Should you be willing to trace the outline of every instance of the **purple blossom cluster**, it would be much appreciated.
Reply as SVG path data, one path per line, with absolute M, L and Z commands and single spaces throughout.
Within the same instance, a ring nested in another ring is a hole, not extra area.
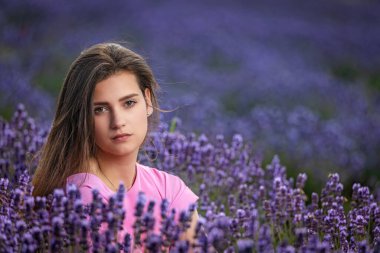
M 182 3 L 180 8 L 169 1 L 164 4 L 149 8 L 142 3 L 139 7 L 144 16 L 139 26 L 148 38 L 143 45 L 148 49 L 159 70 L 168 70 L 161 74 L 175 84 L 165 84 L 174 96 L 168 94 L 164 101 L 171 101 L 172 108 L 182 107 L 173 114 L 182 117 L 184 131 L 197 131 L 209 134 L 221 133 L 228 136 L 239 133 L 254 143 L 256 149 L 267 151 L 267 160 L 272 152 L 279 154 L 284 163 L 315 174 L 322 169 L 329 167 L 341 173 L 343 182 L 352 180 L 352 176 L 365 170 L 374 171 L 378 166 L 377 151 L 380 143 L 378 90 L 367 89 L 365 78 L 344 81 L 331 73 L 335 63 L 344 62 L 349 58 L 361 68 L 368 68 L 377 73 L 379 64 L 369 55 L 379 51 L 374 41 L 380 40 L 376 28 L 380 21 L 374 14 L 380 7 L 377 3 L 352 5 L 321 1 L 316 4 L 306 4 L 299 1 L 284 1 L 274 9 L 267 1 L 229 3 L 223 0 L 216 5 L 202 2 Z M 359 35 L 366 29 L 367 36 Z M 162 43 L 170 36 L 171 41 Z M 321 178 L 315 178 L 321 183 Z
M 6 121 L 0 118 L 0 177 L 5 178 L 12 179 L 14 183 L 18 182 L 23 184 L 23 188 L 28 185 L 28 177 L 23 179 L 25 172 L 29 166 L 35 167 L 37 163 L 37 153 L 43 144 L 47 135 L 48 130 L 43 127 L 38 126 L 33 118 L 29 116 L 25 109 L 24 105 L 19 104 L 10 121 Z
M 356 183 L 352 185 L 352 195 L 348 200 L 343 194 L 343 186 L 339 174 L 331 173 L 320 193 L 313 192 L 309 195 L 303 190 L 309 175 L 302 173 L 295 178 L 288 178 L 286 168 L 282 165 L 278 156 L 274 156 L 271 162 L 265 166 L 250 144 L 237 134 L 229 142 L 221 134 L 212 139 L 203 134 L 185 133 L 164 125 L 150 136 L 149 140 L 140 155 L 140 161 L 178 175 L 183 178 L 200 198 L 196 206 L 190 206 L 188 212 L 181 213 L 178 220 L 174 219 L 175 213 L 168 209 L 168 203 L 165 199 L 160 203 L 148 202 L 144 194 L 140 194 L 135 210 L 122 210 L 122 203 L 125 190 L 122 185 L 107 205 L 101 201 L 97 191 L 93 191 L 93 203 L 82 205 L 80 194 L 74 185 L 65 190 L 57 189 L 49 197 L 31 197 L 32 186 L 30 182 L 36 162 L 27 158 L 35 154 L 43 143 L 47 131 L 35 124 L 26 112 L 24 106 L 19 106 L 10 121 L 0 120 L 0 151 L 1 167 L 0 188 L 0 252 L 133 252 L 138 247 L 144 247 L 146 252 L 162 252 L 166 250 L 173 252 L 235 252 L 380 252 L 380 204 L 368 187 Z M 179 234 L 189 226 L 191 210 L 199 210 L 200 218 L 196 229 L 194 244 L 181 240 Z M 136 218 L 133 234 L 125 234 L 124 238 L 117 237 L 126 212 L 132 212 Z M 153 214 L 154 208 L 160 208 L 162 219 L 159 234 L 153 232 L 155 221 Z
M 380 35 L 378 31 L 380 4 L 375 1 L 331 1 L 323 0 L 313 3 L 295 0 L 284 0 L 279 3 L 266 0 L 246 1 L 207 0 L 183 1 L 169 0 L 156 2 L 148 0 L 136 1 L 116 0 L 111 4 L 103 0 L 86 1 L 79 0 L 69 4 L 65 1 L 27 0 L 1 1 L 0 23 L 0 114 L 10 116 L 19 100 L 26 104 L 30 112 L 44 120 L 51 119 L 53 99 L 72 59 L 85 47 L 100 41 L 128 41 L 128 46 L 145 56 L 151 65 L 164 92 L 162 96 L 162 109 L 181 108 L 166 116 L 165 120 L 179 115 L 183 122 L 182 129 L 186 132 L 192 131 L 209 135 L 222 134 L 229 138 L 238 132 L 269 160 L 273 153 L 279 154 L 283 163 L 298 171 L 305 170 L 316 175 L 327 167 L 340 172 L 342 182 L 351 182 L 355 175 L 374 175 L 379 164 L 380 131 L 379 74 Z M 323 174 L 313 179 L 320 183 L 324 180 Z M 372 177 L 364 176 L 363 181 Z M 376 182 L 367 182 L 374 186 Z

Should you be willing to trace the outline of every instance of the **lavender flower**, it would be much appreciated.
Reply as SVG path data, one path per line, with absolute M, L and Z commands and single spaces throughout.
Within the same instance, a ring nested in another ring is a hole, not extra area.
M 131 235 L 128 233 L 126 233 L 124 237 L 123 247 L 123 251 L 124 253 L 128 253 L 131 252 Z
M 144 193 L 143 192 L 139 192 L 134 214 L 136 218 L 135 222 L 133 226 L 134 230 L 134 233 L 135 247 L 143 245 L 142 244 L 141 237 L 144 232 L 143 222 L 142 218 L 146 200 L 146 197 Z
M 147 248 L 148 252 L 160 252 L 162 241 L 161 237 L 158 235 L 154 234 L 150 234 L 147 238 L 145 242 L 146 250 Z
M 188 211 L 177 214 L 175 209 L 170 210 L 167 199 L 160 202 L 148 202 L 144 193 L 140 193 L 134 210 L 123 210 L 124 193 L 125 189 L 121 186 L 116 194 L 110 198 L 107 204 L 103 202 L 97 191 L 93 190 L 93 202 L 83 206 L 78 189 L 74 186 L 67 186 L 67 192 L 57 188 L 53 194 L 46 197 L 31 197 L 30 173 L 24 170 L 21 161 L 25 159 L 24 152 L 26 145 L 21 141 L 14 141 L 14 137 L 24 130 L 23 121 L 28 119 L 20 109 L 15 117 L 15 131 L 10 133 L 7 121 L 0 127 L 0 135 L 7 136 L 7 145 L 14 146 L 14 152 L 1 152 L 0 167 L 8 177 L 0 178 L 0 250 L 28 252 L 70 251 L 116 252 L 120 251 L 129 252 L 141 247 L 151 252 L 167 251 L 186 252 L 193 250 L 199 252 L 338 252 L 377 252 L 379 248 L 380 226 L 379 205 L 369 188 L 360 184 L 352 184 L 352 198 L 345 198 L 340 175 L 335 173 L 330 174 L 325 185 L 320 194 L 315 192 L 308 196 L 303 188 L 306 183 L 307 174 L 299 174 L 295 181 L 287 177 L 287 170 L 276 155 L 267 166 L 262 166 L 260 161 L 243 138 L 237 134 L 229 144 L 224 137 L 218 136 L 214 140 L 205 135 L 198 136 L 194 134 L 184 135 L 176 129 L 169 133 L 164 127 L 152 137 L 161 157 L 155 163 L 162 164 L 185 180 L 189 173 L 194 176 L 192 184 L 188 184 L 201 197 L 196 205 L 190 205 Z M 181 240 L 181 233 L 189 227 L 192 212 L 197 209 L 199 205 L 199 220 L 195 230 L 194 244 Z M 125 234 L 122 242 L 117 240 L 127 211 L 134 213 L 136 219 L 133 234 Z M 160 213 L 161 218 L 158 234 L 154 229 L 156 221 L 155 213 Z M 105 233 L 99 235 L 99 228 L 102 223 L 107 226 Z M 36 134 L 28 131 L 27 136 Z M 39 128 L 32 124 L 31 129 Z M 24 138 L 27 142 L 33 138 Z M 155 212 L 154 208 L 159 208 L 159 212 Z
M 244 239 L 246 240 L 240 240 L 237 242 L 238 252 L 241 253 L 249 253 L 253 252 L 254 248 L 254 244 L 252 240 Z
M 61 217 L 54 217 L 52 221 L 52 240 L 50 248 L 53 251 L 59 251 L 63 249 L 63 247 L 65 232 L 63 226 L 64 221 L 63 221 Z

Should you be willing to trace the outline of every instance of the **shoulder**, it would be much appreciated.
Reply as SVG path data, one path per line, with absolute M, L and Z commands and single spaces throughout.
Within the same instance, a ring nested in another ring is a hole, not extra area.
M 198 198 L 184 182 L 182 179 L 175 175 L 153 168 L 143 165 L 139 164 L 140 173 L 144 179 L 148 182 L 152 182 L 157 189 L 157 190 L 161 192 L 162 198 L 166 198 L 171 204 L 169 205 L 173 208 L 185 209 L 191 204 L 196 202 Z
M 177 181 L 183 181 L 177 176 L 161 170 L 140 164 L 138 164 L 138 168 L 139 166 L 141 176 L 149 178 L 153 180 L 158 183 L 163 184 L 169 183 Z
M 171 189 L 176 189 L 185 186 L 185 183 L 177 176 L 161 170 L 147 166 L 139 164 L 138 163 L 139 172 L 142 179 L 146 182 L 150 182 L 154 184 L 155 186 L 164 191 L 164 197 L 168 198 L 167 194 L 171 193 L 167 191 Z
M 107 201 L 109 197 L 112 193 L 96 175 L 89 173 L 78 173 L 70 176 L 66 179 L 66 188 L 69 185 L 73 184 L 77 187 L 81 194 L 81 198 L 83 203 L 87 204 L 91 202 L 92 200 L 92 192 L 96 189 L 101 197 L 104 201 Z

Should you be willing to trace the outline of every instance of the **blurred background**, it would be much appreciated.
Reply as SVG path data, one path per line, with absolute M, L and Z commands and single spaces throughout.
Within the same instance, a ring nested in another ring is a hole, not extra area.
M 230 139 L 234 133 L 240 133 L 265 163 L 271 160 L 274 154 L 278 154 L 291 177 L 302 171 L 308 174 L 307 189 L 321 188 L 329 173 L 339 172 L 346 188 L 354 182 L 365 183 L 373 189 L 379 188 L 380 169 L 380 1 L 358 0 L 279 1 L 267 0 L 195 0 L 191 1 L 175 0 L 108 1 L 104 0 L 84 1 L 16 0 L 10 1 L 0 0 L 0 116 L 9 120 L 18 103 L 23 103 L 31 115 L 48 127 L 52 118 L 59 89 L 70 64 L 83 49 L 95 43 L 107 41 L 120 42 L 143 55 L 151 66 L 161 87 L 160 100 L 162 109 L 177 109 L 162 115 L 162 122 L 170 122 L 173 117 L 178 117 L 178 129 L 186 133 L 205 133 L 212 139 L 219 133 Z

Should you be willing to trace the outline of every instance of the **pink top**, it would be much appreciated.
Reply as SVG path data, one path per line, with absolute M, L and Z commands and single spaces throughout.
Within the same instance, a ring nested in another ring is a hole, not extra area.
M 121 241 L 124 237 L 125 232 L 128 232 L 133 238 L 133 229 L 132 227 L 135 221 L 134 212 L 138 197 L 140 191 L 144 192 L 147 199 L 146 206 L 151 199 L 155 201 L 154 215 L 156 220 L 154 232 L 159 232 L 159 226 L 161 221 L 160 208 L 161 201 L 165 198 L 169 201 L 169 210 L 175 208 L 178 215 L 181 211 L 188 209 L 189 205 L 195 203 L 199 198 L 185 184 L 180 178 L 176 176 L 157 169 L 148 167 L 137 163 L 136 166 L 136 178 L 131 188 L 125 192 L 123 205 L 126 213 L 122 234 L 117 235 Z M 69 176 L 67 179 L 67 185 L 74 184 L 78 187 L 81 194 L 82 202 L 85 204 L 91 203 L 92 199 L 92 190 L 97 189 L 104 202 L 107 203 L 110 197 L 116 193 L 108 188 L 106 184 L 101 179 L 95 175 L 90 173 L 79 173 Z

